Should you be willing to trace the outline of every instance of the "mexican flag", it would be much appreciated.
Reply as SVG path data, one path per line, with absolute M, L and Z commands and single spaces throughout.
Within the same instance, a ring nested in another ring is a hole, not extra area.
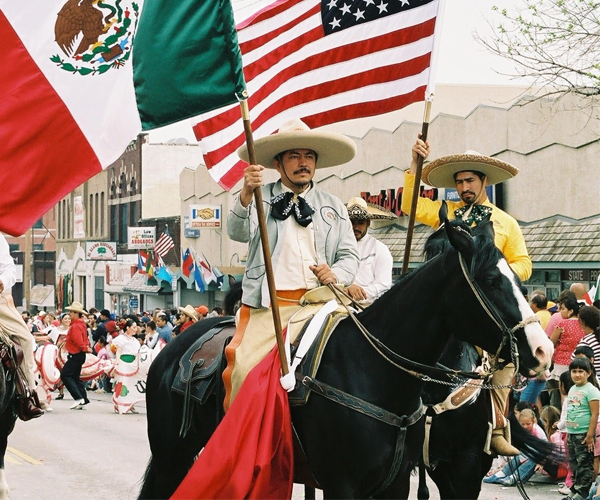
M 153 129 L 234 103 L 245 96 L 245 85 L 230 0 L 0 0 L 0 186 L 0 231 L 15 235 L 22 234 L 59 200 L 76 187 L 113 163 L 140 131 Z

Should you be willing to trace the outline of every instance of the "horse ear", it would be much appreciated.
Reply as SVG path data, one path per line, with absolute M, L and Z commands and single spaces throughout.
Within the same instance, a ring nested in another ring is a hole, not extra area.
M 229 274 L 228 276 L 229 286 L 231 287 L 236 283 L 236 279 L 235 278 L 233 275 Z
M 488 214 L 488 218 L 484 223 L 479 223 L 477 227 L 478 229 L 478 233 L 482 235 L 486 238 L 494 242 L 495 236 L 495 232 L 493 226 L 493 222 L 489 218 Z
M 451 245 L 468 260 L 470 260 L 474 252 L 474 239 L 469 229 L 462 224 L 451 224 L 446 221 L 444 226 Z
M 447 204 L 445 200 L 442 200 L 442 203 L 439 210 L 438 215 L 440 222 L 440 227 L 448 222 L 447 214 L 448 214 Z

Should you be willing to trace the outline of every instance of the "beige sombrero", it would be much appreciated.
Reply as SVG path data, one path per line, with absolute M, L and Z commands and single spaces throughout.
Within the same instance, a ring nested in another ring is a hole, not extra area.
M 198 314 L 192 305 L 189 304 L 184 307 L 178 307 L 178 310 L 182 313 L 188 316 L 194 320 L 194 321 L 198 321 L 200 319 L 199 318 Z
M 87 314 L 87 312 L 83 307 L 83 306 L 80 302 L 74 301 L 71 305 L 65 308 L 66 309 L 64 310 L 77 312 L 83 314 Z
M 397 218 L 397 216 L 391 212 L 378 205 L 366 202 L 363 198 L 355 197 L 350 199 L 346 205 L 350 219 L 359 220 L 392 220 Z
M 255 141 L 256 163 L 267 168 L 273 168 L 273 159 L 277 154 L 293 149 L 309 149 L 314 151 L 318 154 L 317 168 L 326 168 L 344 164 L 353 159 L 356 153 L 356 145 L 350 138 L 338 133 L 312 130 L 299 119 L 293 119 L 283 124 L 277 132 L 271 135 Z M 245 144 L 237 150 L 239 158 L 249 163 L 248 145 Z
M 422 178 L 423 182 L 431 186 L 441 188 L 452 188 L 457 187 L 453 176 L 457 173 L 463 171 L 479 171 L 486 175 L 488 185 L 496 184 L 509 179 L 517 175 L 519 171 L 516 167 L 508 163 L 498 159 L 482 155 L 475 151 L 468 151 L 463 154 L 459 154 L 444 156 L 430 162 L 423 167 Z

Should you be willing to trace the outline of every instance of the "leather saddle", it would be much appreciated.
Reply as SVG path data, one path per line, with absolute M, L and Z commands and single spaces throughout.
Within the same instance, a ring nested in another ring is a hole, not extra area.
M 179 368 L 172 385 L 172 391 L 184 395 L 183 417 L 179 435 L 184 438 L 193 422 L 194 403 L 204 405 L 212 394 L 217 395 L 222 390 L 221 373 L 225 363 L 224 350 L 235 332 L 235 323 L 233 319 L 227 319 L 216 325 L 196 340 L 188 349 L 180 359 Z M 218 422 L 223 418 L 223 410 L 219 398 L 217 398 L 216 418 Z

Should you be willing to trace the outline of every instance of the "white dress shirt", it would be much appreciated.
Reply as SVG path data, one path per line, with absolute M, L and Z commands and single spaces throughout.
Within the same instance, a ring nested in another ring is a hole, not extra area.
M 360 260 L 358 272 L 353 283 L 362 287 L 365 291 L 367 295 L 367 301 L 372 302 L 390 288 L 392 284 L 392 276 L 393 258 L 390 251 L 387 246 L 367 233 L 358 243 L 358 247 Z
M 12 287 L 16 282 L 17 274 L 16 266 L 13 259 L 10 254 L 10 249 L 8 243 L 3 234 L 0 233 L 0 279 L 4 286 L 5 293 L 8 293 Z

